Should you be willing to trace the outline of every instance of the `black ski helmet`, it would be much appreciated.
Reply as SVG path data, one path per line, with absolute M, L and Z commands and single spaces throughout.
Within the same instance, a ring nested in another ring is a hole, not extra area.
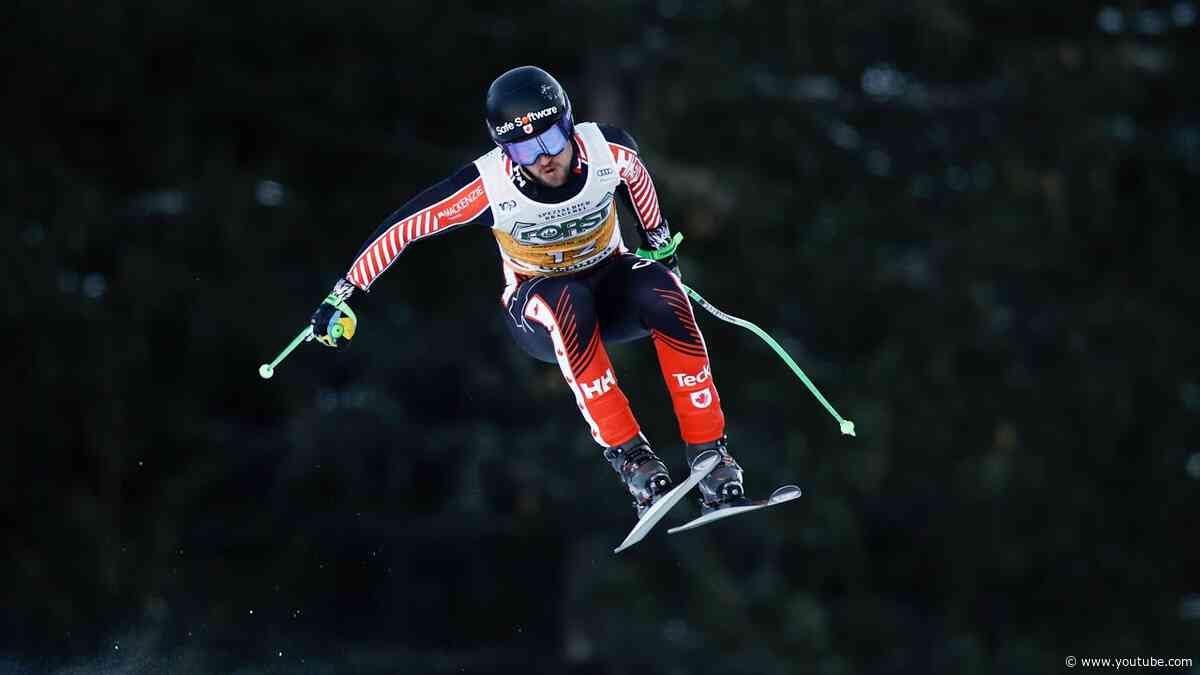
M 562 87 L 549 73 L 535 66 L 523 66 L 509 70 L 495 79 L 488 89 L 486 100 L 486 121 L 490 138 L 499 145 L 529 138 L 542 132 L 561 120 L 563 129 L 569 139 L 573 128 L 570 101 Z

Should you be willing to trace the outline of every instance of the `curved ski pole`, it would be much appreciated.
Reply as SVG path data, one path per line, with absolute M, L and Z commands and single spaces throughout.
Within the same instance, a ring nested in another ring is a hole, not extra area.
M 749 330 L 765 341 L 792 370 L 826 409 L 838 422 L 842 434 L 856 436 L 855 427 L 852 421 L 842 418 L 829 402 L 824 397 L 803 371 L 777 342 L 768 334 L 753 323 L 728 314 L 720 310 L 707 301 L 689 286 L 683 284 L 684 289 L 692 299 L 717 318 Z
M 262 364 L 259 369 L 260 378 L 267 379 L 272 377 L 274 368 L 284 359 L 302 342 L 313 339 L 313 329 L 311 324 L 298 334 L 287 347 L 283 349 L 277 357 L 270 364 Z

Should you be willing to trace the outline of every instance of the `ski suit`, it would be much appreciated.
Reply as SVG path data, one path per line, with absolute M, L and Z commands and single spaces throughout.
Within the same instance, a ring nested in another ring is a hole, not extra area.
M 724 418 L 704 340 L 678 277 L 662 264 L 635 256 L 624 246 L 617 214 L 617 195 L 637 215 L 638 231 L 646 248 L 658 248 L 671 239 L 669 227 L 660 210 L 653 182 L 630 135 L 619 128 L 591 123 L 575 125 L 573 168 L 564 186 L 550 188 L 527 178 L 498 147 L 418 195 L 388 217 L 360 249 L 344 279 L 365 292 L 411 243 L 469 225 L 489 227 L 496 238 L 506 284 L 500 298 L 508 331 L 526 352 L 541 360 L 558 365 L 596 442 L 607 448 L 629 441 L 641 430 L 621 388 L 604 345 L 651 337 L 685 444 L 706 443 L 724 436 Z

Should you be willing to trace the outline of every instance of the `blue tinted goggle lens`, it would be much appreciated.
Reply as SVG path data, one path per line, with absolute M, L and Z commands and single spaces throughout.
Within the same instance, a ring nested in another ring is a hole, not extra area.
M 556 155 L 563 151 L 570 140 L 559 121 L 554 124 L 536 136 L 523 140 L 502 144 L 503 148 L 512 159 L 519 164 L 527 166 L 534 164 L 541 154 Z

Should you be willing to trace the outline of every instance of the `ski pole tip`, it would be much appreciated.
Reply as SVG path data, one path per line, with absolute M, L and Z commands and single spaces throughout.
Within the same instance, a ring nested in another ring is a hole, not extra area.
M 840 430 L 843 435 L 856 436 L 854 423 L 852 421 L 844 419 L 840 421 Z
M 262 364 L 259 369 L 259 373 L 261 378 L 266 379 L 270 379 L 273 375 L 273 367 L 269 364 Z

